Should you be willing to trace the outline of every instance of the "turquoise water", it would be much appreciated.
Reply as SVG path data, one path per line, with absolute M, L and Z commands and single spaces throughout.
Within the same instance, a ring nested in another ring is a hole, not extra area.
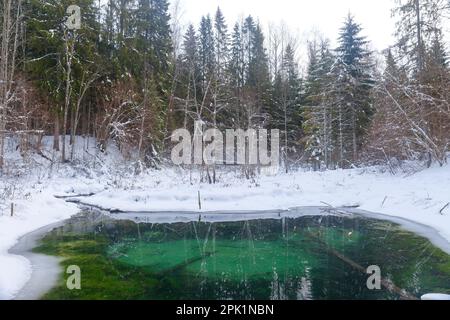
M 357 217 L 313 216 L 307 217 L 217 223 L 196 222 L 165 224 L 148 224 L 114 220 L 91 213 L 86 213 L 73 219 L 63 227 L 54 230 L 45 237 L 42 244 L 36 251 L 64 257 L 63 266 L 78 265 L 82 272 L 82 290 L 74 292 L 66 289 L 63 276 L 55 289 L 43 297 L 49 299 L 241 299 L 247 300 L 262 299 L 300 300 L 305 299 L 413 299 L 430 292 L 450 293 L 450 256 L 434 246 L 426 239 L 404 230 L 394 223 Z M 367 285 L 368 274 L 364 271 L 373 264 L 380 267 L 384 285 L 381 290 L 368 290 Z

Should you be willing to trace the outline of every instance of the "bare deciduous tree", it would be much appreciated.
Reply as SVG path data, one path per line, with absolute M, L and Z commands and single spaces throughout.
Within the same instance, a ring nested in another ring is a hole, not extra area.
M 3 0 L 2 17 L 2 21 L 0 57 L 0 170 L 4 165 L 4 149 L 6 130 L 8 108 L 15 95 L 14 88 L 14 79 L 16 67 L 16 60 L 19 43 L 20 29 L 20 25 L 22 21 L 22 0 Z

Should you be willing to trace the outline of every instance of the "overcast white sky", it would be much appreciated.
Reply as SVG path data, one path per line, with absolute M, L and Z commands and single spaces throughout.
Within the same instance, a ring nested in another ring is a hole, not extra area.
M 304 41 L 311 30 L 319 30 L 325 36 L 335 43 L 339 29 L 348 13 L 351 12 L 364 29 L 364 33 L 373 44 L 374 49 L 381 50 L 392 44 L 395 21 L 391 16 L 391 9 L 395 5 L 394 0 L 181 0 L 182 21 L 186 23 L 191 22 L 198 26 L 201 16 L 209 13 L 213 16 L 219 5 L 227 20 L 228 27 L 232 27 L 238 18 L 251 14 L 260 21 L 265 28 L 271 23 L 285 22 L 293 33 L 297 33 L 300 41 Z

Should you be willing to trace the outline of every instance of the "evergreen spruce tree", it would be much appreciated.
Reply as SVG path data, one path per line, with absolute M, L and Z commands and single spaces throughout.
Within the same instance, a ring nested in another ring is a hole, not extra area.
M 232 82 L 235 88 L 243 87 L 245 80 L 245 74 L 244 51 L 241 26 L 239 23 L 236 23 L 233 29 L 232 38 L 229 68 L 232 78 Z
M 183 128 L 193 128 L 193 124 L 190 120 L 192 119 L 188 115 L 201 101 L 201 77 L 199 54 L 199 48 L 197 35 L 193 24 L 189 25 L 183 40 L 183 52 L 181 55 L 181 67 L 182 71 L 181 84 L 181 90 L 180 94 L 185 100 L 181 108 L 183 112 Z
M 135 14 L 134 22 L 136 26 L 138 41 L 141 41 L 142 51 L 146 54 L 148 63 L 152 66 L 152 70 L 156 77 L 160 81 L 165 77 L 170 70 L 169 57 L 172 51 L 172 45 L 170 25 L 170 16 L 168 13 L 169 4 L 167 0 L 138 0 L 138 7 Z
M 77 98 L 74 92 L 81 92 L 80 86 L 88 73 L 96 69 L 99 62 L 97 51 L 99 39 L 95 30 L 99 30 L 97 10 L 95 0 L 82 0 L 78 4 L 83 12 L 83 21 L 79 30 L 70 30 L 66 25 L 67 15 L 66 11 L 72 1 L 42 0 L 31 0 L 26 7 L 28 14 L 26 27 L 27 31 L 26 56 L 29 61 L 26 65 L 28 71 L 36 81 L 41 90 L 50 98 L 54 107 L 52 111 L 55 117 L 55 132 L 54 149 L 60 151 L 59 140 L 60 128 L 64 137 L 69 133 L 68 116 L 73 115 L 73 111 Z M 62 139 L 62 162 L 66 161 L 66 139 Z
M 230 58 L 230 42 L 227 25 L 224 17 L 219 7 L 216 12 L 214 24 L 215 65 L 214 70 L 215 70 L 213 86 L 212 87 L 212 103 L 210 108 L 209 108 L 212 114 L 212 124 L 215 129 L 220 125 L 226 128 L 233 124 L 229 120 L 229 111 L 233 94 L 232 93 L 233 90 L 230 79 L 230 71 L 228 67 Z
M 270 109 L 271 119 L 271 128 L 278 128 L 282 134 L 283 142 L 283 154 L 286 172 L 288 172 L 289 168 L 288 160 L 289 156 L 295 152 L 301 136 L 302 127 L 301 110 L 301 83 L 298 74 L 298 66 L 295 60 L 295 53 L 291 44 L 288 44 L 283 56 L 281 69 L 276 76 L 273 86 L 272 97 L 273 104 Z
M 309 60 L 307 74 L 305 81 L 304 105 L 302 109 L 305 151 L 309 160 L 313 165 L 315 169 L 319 169 L 324 168 L 331 169 L 335 167 L 336 161 L 334 142 L 333 122 L 335 115 L 335 78 L 332 71 L 335 64 L 336 59 L 331 50 L 328 41 L 321 41 L 321 43 L 313 42 L 309 44 Z
M 367 43 L 366 38 L 360 35 L 362 29 L 360 25 L 355 22 L 353 17 L 349 15 L 340 31 L 339 42 L 339 46 L 336 51 L 338 61 L 335 68 L 337 91 L 338 95 L 336 99 L 338 103 L 338 116 L 336 125 L 338 133 L 337 138 L 339 141 L 339 155 L 341 166 L 346 166 L 358 160 L 358 153 L 364 141 L 364 136 L 368 129 L 373 112 L 371 96 L 371 92 L 374 84 L 373 75 L 373 64 L 371 54 L 367 49 Z
M 442 67 L 442 68 L 447 69 L 449 66 L 449 62 L 448 57 L 442 37 L 442 32 L 439 30 L 437 30 L 432 41 L 430 49 L 428 55 L 428 61 Z
M 215 18 L 214 29 L 215 43 L 215 63 L 217 67 L 217 77 L 223 81 L 223 77 L 229 60 L 229 37 L 228 30 L 225 19 L 219 7 L 216 12 Z
M 233 94 L 232 104 L 233 106 L 231 111 L 230 109 L 230 118 L 232 123 L 232 127 L 237 128 L 241 128 L 242 126 L 243 115 L 242 110 L 242 97 L 246 71 L 244 58 L 245 56 L 242 27 L 239 23 L 236 23 L 233 29 L 231 40 L 230 60 L 228 65 L 229 73 L 231 78 L 230 83 Z
M 214 33 L 213 28 L 212 21 L 209 15 L 205 17 L 202 17 L 200 25 L 199 36 L 199 55 L 201 64 L 200 68 L 202 80 L 202 86 L 203 94 L 207 94 L 207 91 L 209 88 L 210 83 L 214 74 L 215 62 L 215 54 Z
M 268 114 L 270 114 L 270 93 L 271 87 L 267 53 L 264 44 L 264 36 L 259 24 L 254 24 L 252 18 L 248 17 L 245 26 L 246 37 L 248 41 L 246 49 L 248 51 L 247 60 L 247 72 L 246 87 L 248 90 L 249 95 L 247 113 L 249 127 L 258 126 L 263 127 L 268 118 Z
M 394 15 L 399 18 L 396 27 L 396 35 L 398 39 L 397 45 L 401 52 L 403 64 L 408 70 L 412 74 L 420 77 L 420 73 L 425 69 L 426 57 L 428 49 L 434 39 L 436 30 L 442 30 L 442 15 L 446 6 L 447 0 L 407 0 L 405 1 L 398 1 L 396 6 L 393 11 Z

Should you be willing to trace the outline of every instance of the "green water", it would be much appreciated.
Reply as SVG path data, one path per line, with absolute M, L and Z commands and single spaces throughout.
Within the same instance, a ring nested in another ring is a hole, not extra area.
M 67 274 L 63 274 L 57 286 L 45 295 L 44 299 L 256 299 L 395 299 L 418 297 L 429 292 L 450 293 L 450 256 L 433 246 L 428 240 L 404 230 L 392 223 L 357 217 L 353 218 L 335 217 L 303 217 L 295 219 L 261 220 L 238 222 L 214 223 L 137 224 L 130 221 L 118 221 L 93 213 L 84 213 L 46 235 L 41 244 L 35 251 L 63 257 L 62 267 L 76 265 L 80 267 L 82 289 L 70 291 L 66 286 Z M 383 279 L 394 285 L 397 289 L 368 290 L 367 285 L 368 275 L 362 272 L 372 265 L 380 266 Z

